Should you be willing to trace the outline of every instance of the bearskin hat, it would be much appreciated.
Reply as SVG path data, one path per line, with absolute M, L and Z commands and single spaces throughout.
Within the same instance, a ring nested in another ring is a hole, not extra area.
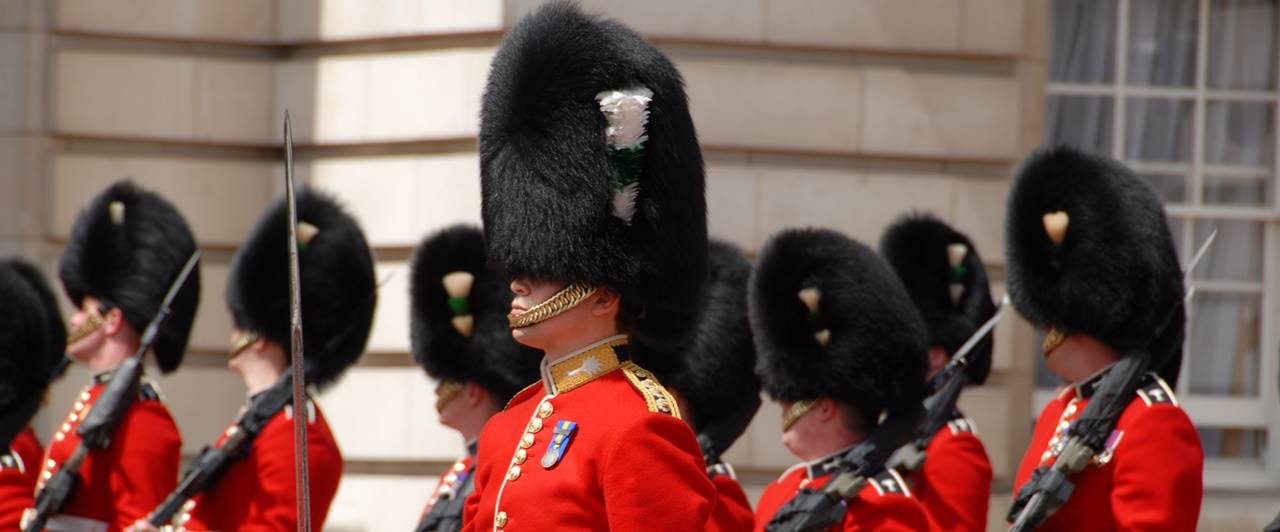
M 140 335 L 155 316 L 172 283 L 196 249 L 195 239 L 184 218 L 172 204 L 158 195 L 124 180 L 112 184 L 76 216 L 59 268 L 59 275 L 67 295 L 78 308 L 86 297 L 94 297 L 111 307 L 119 308 L 128 324 Z M 179 367 L 184 356 L 199 300 L 200 276 L 198 266 L 188 278 L 171 305 L 171 313 L 158 332 L 153 348 L 158 367 L 166 374 Z
M 762 249 L 749 287 L 750 317 L 758 354 L 757 369 L 766 391 L 778 401 L 797 401 L 828 397 L 855 407 L 863 417 L 874 422 L 880 412 L 900 412 L 918 408 L 926 394 L 926 330 L 917 308 L 891 268 L 870 248 L 834 231 L 823 229 L 784 230 L 771 238 Z
M 1152 358 L 1152 368 L 1170 383 L 1175 383 L 1181 359 L 1185 321 L 1183 277 L 1164 209 L 1156 193 L 1128 168 L 1113 160 L 1065 146 L 1041 150 L 1031 155 L 1019 170 L 1009 195 L 1005 228 L 1009 291 L 1017 310 L 1038 327 L 1053 327 L 1065 334 L 1082 333 L 1099 340 L 1123 354 L 1131 350 L 1147 352 Z
M 969 238 L 930 214 L 912 214 L 900 218 L 883 235 L 880 245 L 881 254 L 897 274 L 919 310 L 928 331 L 929 345 L 942 348 L 949 355 L 954 354 L 997 310 L 990 293 L 987 276 L 980 257 Z M 970 383 L 981 384 L 985 382 L 990 369 L 993 344 L 992 334 L 987 334 L 967 355 L 966 375 Z
M 703 164 L 680 74 L 667 57 L 628 28 L 616 22 L 586 15 L 571 3 L 552 2 L 523 18 L 510 30 L 494 58 L 482 105 L 479 139 L 482 188 L 482 213 L 490 261 L 504 278 L 529 277 L 608 287 L 620 293 L 624 303 L 644 308 L 631 333 L 635 361 L 653 372 L 680 363 L 677 353 L 692 334 L 706 270 L 706 213 Z
M 29 263 L 18 259 L 0 260 L 0 301 L 5 301 L 0 307 L 0 412 L 12 412 L 25 400 L 33 400 L 32 406 L 38 405 L 40 399 L 52 379 L 54 370 L 64 357 L 67 335 L 57 302 L 42 273 Z
M 331 384 L 364 353 L 372 325 L 377 296 L 373 259 L 362 230 L 354 218 L 331 196 L 306 187 L 299 187 L 295 196 L 298 227 L 299 281 L 307 378 L 320 389 Z M 290 350 L 290 293 L 287 198 L 282 197 L 269 206 L 233 258 L 228 279 L 226 297 L 236 327 L 262 336 Z
M 487 267 L 483 234 L 477 226 L 456 225 L 429 236 L 422 241 L 414 255 L 411 278 L 411 340 L 413 357 L 433 379 L 463 382 L 475 381 L 502 402 L 507 401 L 522 388 L 539 379 L 540 351 L 521 345 L 513 339 L 507 318 L 513 296 L 508 284 Z M 448 277 L 459 272 L 467 273 L 456 281 Z
M 663 382 L 671 386 L 685 398 L 692 411 L 685 414 L 697 432 L 702 432 L 708 425 L 723 419 L 732 418 L 743 408 L 750 408 L 752 414 L 759 406 L 760 381 L 754 372 L 756 356 L 747 310 L 747 285 L 752 269 L 741 249 L 727 242 L 711 240 L 708 251 L 709 267 L 705 293 L 694 339 L 685 351 L 685 368 L 670 376 L 660 376 Z M 748 420 L 753 416 L 740 416 Z

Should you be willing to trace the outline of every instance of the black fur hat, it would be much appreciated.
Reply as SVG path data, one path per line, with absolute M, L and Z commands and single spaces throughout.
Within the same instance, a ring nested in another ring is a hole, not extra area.
M 880 252 L 897 274 L 919 310 L 928 330 L 929 345 L 942 348 L 949 355 L 954 354 L 997 310 L 990 293 L 987 275 L 977 251 L 968 237 L 931 215 L 925 214 L 912 214 L 901 217 L 884 233 L 880 245 Z M 990 369 L 994 335 L 988 334 L 969 352 L 965 372 L 971 384 L 985 383 Z
M 517 343 L 513 338 L 507 318 L 513 296 L 507 284 L 487 267 L 483 234 L 477 226 L 455 225 L 425 238 L 415 251 L 411 277 L 411 340 L 414 359 L 435 379 L 478 383 L 504 403 L 524 387 L 539 379 L 540 352 Z M 455 272 L 466 272 L 471 276 L 469 289 L 463 290 L 453 287 L 458 295 L 451 297 L 445 283 L 446 276 Z
M 1067 334 L 1084 333 L 1122 352 L 1137 348 L 1151 353 L 1153 369 L 1171 383 L 1176 382 L 1181 356 L 1186 313 L 1181 304 L 1184 292 L 1181 268 L 1161 201 L 1146 183 L 1119 162 L 1064 146 L 1041 150 L 1031 155 L 1019 171 L 1009 196 L 1005 228 L 1009 290 L 1013 303 L 1028 320 L 1039 327 L 1054 327 Z M 1046 214 L 1067 225 L 1059 243 L 1054 243 L 1048 233 Z
M 140 335 L 157 312 L 170 286 L 196 249 L 195 239 L 184 218 L 172 204 L 158 195 L 124 180 L 112 184 L 77 215 L 59 266 L 59 275 L 66 294 L 78 308 L 85 297 L 95 297 L 107 305 L 121 309 L 125 320 Z M 199 301 L 200 275 L 198 265 L 173 301 L 170 314 L 157 335 L 153 349 L 158 367 L 166 374 L 178 368 L 183 358 Z
M 635 362 L 655 372 L 679 365 L 678 350 L 691 338 L 706 270 L 706 215 L 703 164 L 679 72 L 663 54 L 624 25 L 584 14 L 572 3 L 550 2 L 519 21 L 508 33 L 494 59 L 483 100 L 479 135 L 482 189 L 482 212 L 491 263 L 506 279 L 522 276 L 610 287 L 620 293 L 624 302 L 645 309 L 631 332 Z M 631 95 L 623 102 L 640 103 L 648 93 L 647 124 L 637 107 L 605 117 L 600 100 L 612 91 L 624 91 Z M 616 149 L 612 146 L 634 146 L 640 123 L 647 138 L 637 150 Z M 610 128 L 616 120 L 632 127 Z
M 890 267 L 872 249 L 826 228 L 782 231 L 771 238 L 762 249 L 749 287 L 750 315 L 758 355 L 757 370 L 766 391 L 776 400 L 795 401 L 828 397 L 855 407 L 861 415 L 873 421 L 881 411 L 895 412 L 918 407 L 926 394 L 926 333 L 923 321 L 905 289 Z
M 363 354 L 372 325 L 377 296 L 373 260 L 363 232 L 357 222 L 329 195 L 300 186 L 295 196 L 298 226 L 301 315 L 303 322 L 303 346 L 309 382 L 320 388 L 330 385 Z M 287 205 L 282 197 L 268 207 L 233 258 L 227 284 L 227 302 L 237 328 L 256 333 L 290 351 L 290 296 Z
M 696 431 L 700 431 L 708 424 L 735 414 L 739 409 L 753 404 L 759 406 L 760 381 L 754 372 L 756 356 L 747 310 L 747 285 L 752 269 L 742 251 L 734 245 L 718 240 L 711 240 L 708 251 L 709 271 L 704 300 L 694 340 L 685 351 L 685 369 L 670 376 L 660 376 L 663 382 L 673 387 L 685 398 L 693 411 L 685 414 L 691 421 Z
M 0 259 L 0 305 L 0 412 L 8 413 L 19 403 L 34 396 L 42 396 L 51 380 L 54 369 L 64 357 L 67 335 L 58 305 L 42 273 L 29 263 L 18 259 Z

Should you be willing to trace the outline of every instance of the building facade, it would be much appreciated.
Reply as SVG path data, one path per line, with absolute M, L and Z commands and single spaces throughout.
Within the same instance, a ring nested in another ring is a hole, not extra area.
M 1215 226 L 1224 236 L 1198 285 L 1183 391 L 1210 454 L 1202 529 L 1256 529 L 1277 510 L 1280 452 L 1270 445 L 1280 418 L 1276 402 L 1278 276 L 1276 149 L 1278 15 L 1274 2 L 1186 0 L 1170 11 L 1143 0 L 1088 2 L 1060 0 L 583 0 L 585 9 L 617 17 L 659 44 L 682 69 L 707 163 L 710 232 L 754 251 L 777 229 L 810 225 L 833 227 L 873 246 L 892 218 L 912 210 L 929 211 L 970 234 L 983 257 L 997 296 L 1003 292 L 1003 208 L 1009 181 L 1019 159 L 1047 140 L 1077 143 L 1132 160 L 1165 194 L 1186 254 Z M 0 166 L 0 252 L 25 254 L 53 269 L 77 210 L 108 183 L 127 176 L 168 196 L 187 215 L 204 251 L 204 294 L 185 367 L 160 381 L 191 456 L 213 440 L 243 401 L 243 387 L 225 367 L 231 325 L 222 294 L 230 257 L 266 204 L 282 190 L 282 116 L 292 113 L 298 178 L 337 194 L 361 220 L 374 248 L 381 290 L 370 351 L 338 386 L 319 396 L 347 459 L 347 472 L 326 528 L 336 530 L 410 529 L 440 472 L 464 449 L 455 434 L 435 423 L 433 386 L 408 357 L 408 258 L 422 235 L 454 222 L 479 222 L 478 107 L 489 63 L 505 29 L 538 2 L 531 0 L 0 0 Z M 996 329 L 996 352 L 990 382 L 966 393 L 961 405 L 975 420 L 996 472 L 990 529 L 1002 530 L 1012 477 L 1048 380 L 1037 372 L 1037 333 L 1012 313 Z M 768 404 L 728 456 L 753 495 L 794 460 L 778 440 L 778 407 Z M 85 375 L 71 372 L 55 389 L 37 427 L 46 436 Z M 1247 43 L 1266 42 L 1270 53 L 1222 74 Z M 1208 36 L 1244 35 L 1231 49 Z

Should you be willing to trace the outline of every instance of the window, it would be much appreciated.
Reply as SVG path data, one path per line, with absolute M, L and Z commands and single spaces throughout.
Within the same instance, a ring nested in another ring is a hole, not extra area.
M 1163 197 L 1183 264 L 1215 228 L 1219 231 L 1217 241 L 1193 273 L 1189 285 L 1197 291 L 1189 312 L 1182 375 L 1176 387 L 1183 405 L 1199 428 L 1206 455 L 1206 488 L 1256 488 L 1280 486 L 1280 446 L 1268 445 L 1280 437 L 1280 408 L 1277 404 L 1278 346 L 1280 342 L 1280 193 L 1277 186 L 1277 115 L 1280 111 L 1279 3 L 1273 0 L 1053 0 L 1045 129 L 1047 142 L 1071 144 L 1110 155 L 1128 164 Z M 1042 366 L 1037 372 L 1036 410 L 1048 400 L 1057 381 Z

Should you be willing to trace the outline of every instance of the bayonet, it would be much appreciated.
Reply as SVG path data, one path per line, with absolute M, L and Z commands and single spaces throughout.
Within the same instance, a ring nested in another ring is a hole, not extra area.
M 301 532 L 310 532 L 309 492 L 307 434 L 308 409 L 305 396 L 304 354 L 303 345 L 297 228 L 297 212 L 293 166 L 293 147 L 290 115 L 286 109 L 284 124 L 285 178 L 288 224 L 288 245 L 290 293 L 291 367 L 293 379 L 293 419 L 294 433 L 297 530 Z

